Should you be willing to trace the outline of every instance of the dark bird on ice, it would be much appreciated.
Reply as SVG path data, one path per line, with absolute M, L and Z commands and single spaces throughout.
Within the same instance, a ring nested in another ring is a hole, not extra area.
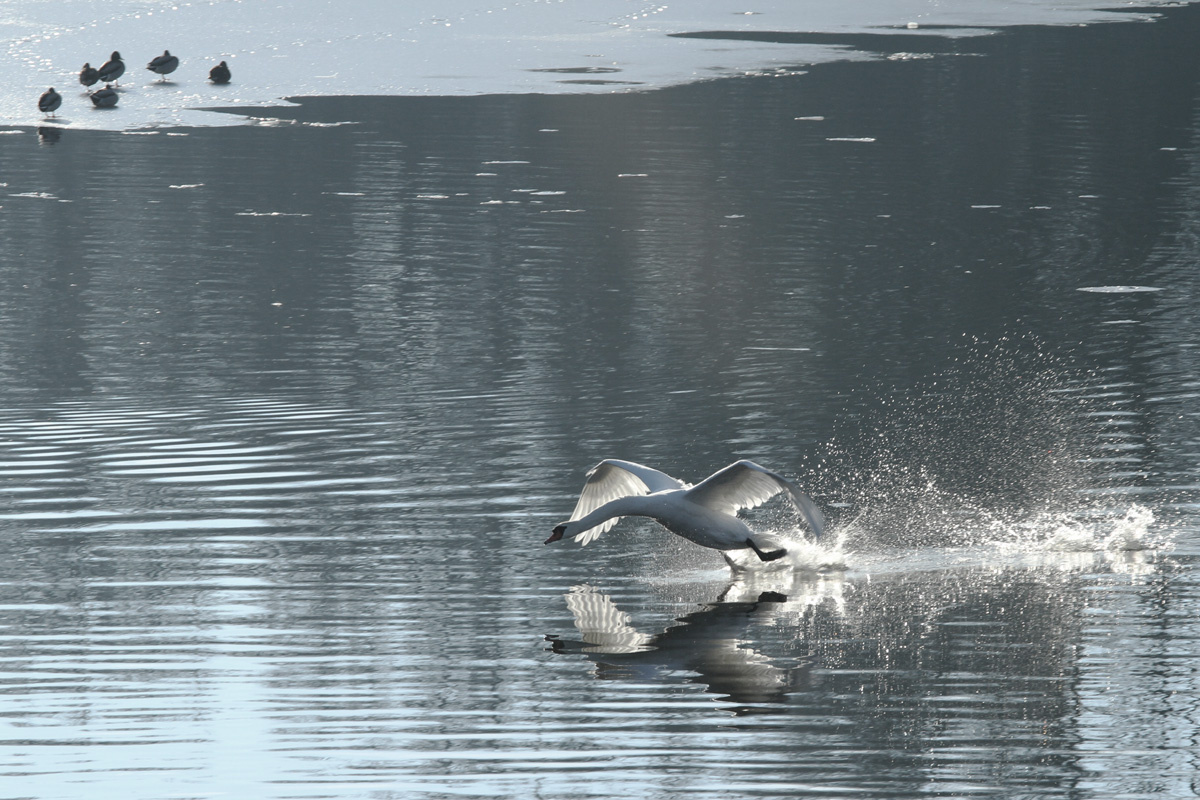
M 216 84 L 225 84 L 230 82 L 231 78 L 231 73 L 225 61 L 221 61 L 218 65 L 214 66 L 210 71 L 209 76 L 209 80 Z
M 53 87 L 49 87 L 40 97 L 38 101 L 38 107 L 41 112 L 52 115 L 61 106 L 62 100 L 61 96 Z
M 110 60 L 101 66 L 97 71 L 98 80 L 106 83 L 117 83 L 118 78 L 125 73 L 125 65 L 118 51 L 113 51 Z
M 90 98 L 96 108 L 111 108 L 117 106 L 118 96 L 117 92 L 107 84 L 104 88 L 90 94 Z
M 147 66 L 147 69 L 163 76 L 162 81 L 166 80 L 165 76 L 175 71 L 179 65 L 179 58 L 170 54 L 169 50 L 164 50 L 163 54 L 151 60 Z
M 99 77 L 98 70 L 90 66 L 90 63 L 85 63 L 79 74 L 79 82 L 86 87 L 90 87 L 99 81 Z

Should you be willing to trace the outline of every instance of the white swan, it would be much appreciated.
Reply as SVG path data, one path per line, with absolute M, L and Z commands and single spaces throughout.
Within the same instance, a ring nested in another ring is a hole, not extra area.
M 585 546 L 613 527 L 624 516 L 648 516 L 674 533 L 702 546 L 724 551 L 752 549 L 762 561 L 773 561 L 787 554 L 785 549 L 764 550 L 765 542 L 736 516 L 738 511 L 758 506 L 780 493 L 785 493 L 805 518 L 815 537 L 820 538 L 825 528 L 824 518 L 817 506 L 789 480 L 750 461 L 740 460 L 722 469 L 695 486 L 684 483 L 657 470 L 628 461 L 606 459 L 590 471 L 577 504 L 569 520 L 556 526 L 546 545 L 570 535 Z

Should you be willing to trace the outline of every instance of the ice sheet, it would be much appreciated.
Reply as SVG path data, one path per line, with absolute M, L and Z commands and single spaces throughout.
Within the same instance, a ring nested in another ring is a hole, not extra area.
M 1151 3 L 1125 2 L 1116 13 L 1095 0 L 826 0 L 786 1 L 695 0 L 670 5 L 639 0 L 464 0 L 460 2 L 357 0 L 109 0 L 0 0 L 0 33 L 6 53 L 0 64 L 0 125 L 45 125 L 35 103 L 49 85 L 64 95 L 56 124 L 117 130 L 167 126 L 237 124 L 245 119 L 197 109 L 281 104 L 289 97 L 336 95 L 456 95 L 494 93 L 631 91 L 763 70 L 792 69 L 830 60 L 870 56 L 847 47 L 678 37 L 671 34 L 707 31 L 862 33 L 892 32 L 899 36 L 934 30 L 941 35 L 983 35 L 989 28 L 1017 24 L 1082 24 L 1150 16 Z M 77 78 L 84 61 L 99 67 L 114 49 L 121 52 L 127 65 L 116 110 L 94 110 Z M 166 48 L 181 59 L 181 67 L 163 84 L 144 67 Z M 207 81 L 208 70 L 225 59 L 233 71 L 233 83 L 216 87 Z

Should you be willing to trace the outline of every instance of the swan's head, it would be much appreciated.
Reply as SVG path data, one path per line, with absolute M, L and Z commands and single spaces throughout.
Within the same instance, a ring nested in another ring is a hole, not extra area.
M 566 529 L 566 523 L 563 523 L 556 526 L 553 530 L 552 534 L 543 544 L 549 544 L 562 539 Z

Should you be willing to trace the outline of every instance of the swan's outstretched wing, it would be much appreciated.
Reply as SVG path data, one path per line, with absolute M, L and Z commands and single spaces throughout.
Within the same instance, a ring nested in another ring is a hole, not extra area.
M 617 498 L 633 495 L 645 495 L 664 490 L 685 488 L 683 483 L 659 471 L 633 462 L 611 459 L 606 459 L 587 473 L 587 479 L 569 521 L 578 520 L 597 508 Z M 610 529 L 619 521 L 619 517 L 606 521 L 576 536 L 581 545 L 586 545 Z
M 688 498 L 707 507 L 730 514 L 735 514 L 742 509 L 755 508 L 781 492 L 786 492 L 796 507 L 805 518 L 814 535 L 819 539 L 824 532 L 825 522 L 822 513 L 813 501 L 799 490 L 791 481 L 748 460 L 741 460 L 724 468 L 698 484 L 687 492 Z

